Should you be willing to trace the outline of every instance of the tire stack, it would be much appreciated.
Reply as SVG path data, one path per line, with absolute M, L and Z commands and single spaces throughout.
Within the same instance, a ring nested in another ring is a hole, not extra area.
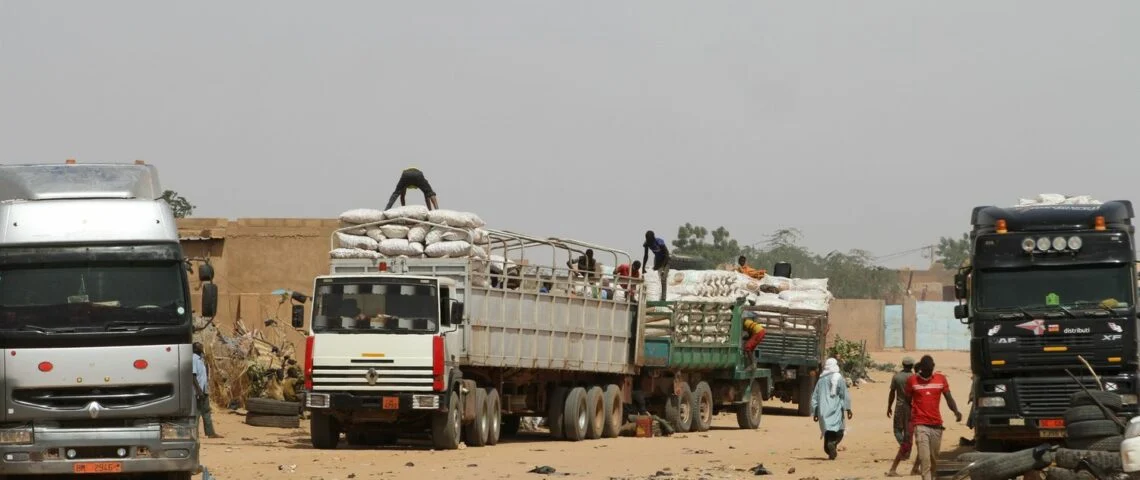
M 302 406 L 300 402 L 292 402 L 261 398 L 248 398 L 246 402 L 246 424 L 253 426 L 264 427 L 287 428 L 293 429 L 300 427 L 300 415 L 302 411 Z
M 1118 416 L 1123 407 L 1121 397 L 1113 392 L 1096 391 L 1082 392 L 1072 395 L 1070 407 L 1064 414 L 1066 430 L 1066 446 L 1071 449 L 1082 450 L 1118 452 L 1123 438 L 1123 431 L 1113 417 Z M 1102 408 L 1097 405 L 1098 401 L 1111 412 L 1112 416 L 1108 416 Z

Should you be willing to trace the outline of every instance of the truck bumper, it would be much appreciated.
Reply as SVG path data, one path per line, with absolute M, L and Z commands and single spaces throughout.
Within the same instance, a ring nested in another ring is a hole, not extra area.
M 446 411 L 445 394 L 434 392 L 412 393 L 358 393 L 313 391 L 305 393 L 305 407 L 311 410 L 332 410 L 345 411 L 376 410 L 401 412 L 426 411 Z
M 195 423 L 179 423 L 182 438 L 189 434 L 191 438 L 163 441 L 160 423 L 141 427 L 80 429 L 33 426 L 33 443 L 25 445 L 0 445 L 0 472 L 6 475 L 71 475 L 79 473 L 95 473 L 197 472 L 199 468 L 199 446 Z

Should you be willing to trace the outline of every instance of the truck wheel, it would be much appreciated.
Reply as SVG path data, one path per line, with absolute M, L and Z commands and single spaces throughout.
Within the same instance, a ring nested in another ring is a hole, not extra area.
M 760 424 L 762 413 L 762 394 L 759 382 L 753 380 L 750 384 L 750 391 L 744 404 L 738 405 L 736 413 L 739 427 L 743 429 L 757 429 Z
M 978 461 L 970 469 L 970 477 L 984 479 L 1005 479 L 1016 478 L 1032 470 L 1044 468 L 1053 462 L 1053 451 L 1037 452 L 1035 448 L 1030 448 L 1007 454 L 995 456 Z
M 457 449 L 460 443 L 461 425 L 461 408 L 458 393 L 452 391 L 448 398 L 447 412 L 435 412 L 432 416 L 431 434 L 434 448 L 442 450 L 450 450 Z
M 292 415 L 299 416 L 302 410 L 302 406 L 300 402 L 289 402 L 263 398 L 248 398 L 246 401 L 246 409 L 248 413 L 275 415 Z
M 1121 395 L 1111 392 L 1094 390 L 1087 392 L 1081 391 L 1072 395 L 1070 403 L 1071 407 L 1084 406 L 1092 405 L 1097 406 L 1094 398 L 1110 410 L 1118 412 L 1123 408 Z
M 487 391 L 482 388 L 477 388 L 473 391 L 475 403 L 474 411 L 475 415 L 471 422 L 464 427 L 464 438 L 468 446 L 473 447 L 481 447 L 487 445 L 489 430 L 489 420 L 487 400 Z
M 810 417 L 812 413 L 811 410 L 811 401 L 814 389 L 813 378 L 811 375 L 800 372 L 796 372 L 801 376 L 798 378 L 797 391 L 797 397 L 798 401 L 797 410 L 797 414 L 802 417 Z
M 487 400 L 487 411 L 489 416 L 488 421 L 488 434 L 487 445 L 496 445 L 500 439 L 501 427 L 501 409 L 500 396 L 496 389 L 488 389 Z
M 709 430 L 712 424 L 714 403 L 711 389 L 707 382 L 702 381 L 697 384 L 696 390 L 693 393 L 695 404 L 693 419 L 692 423 L 694 432 L 705 432 Z
M 621 427 L 624 423 L 624 406 L 620 387 L 612 384 L 606 387 L 603 397 L 606 414 L 603 430 L 603 438 L 616 438 L 619 436 Z
M 1067 446 L 1072 449 L 1099 451 L 1108 451 L 1119 452 L 1120 446 L 1123 440 L 1123 436 L 1118 435 L 1109 437 L 1086 439 L 1066 439 Z
M 1122 433 L 1118 425 L 1113 420 L 1093 420 L 1075 423 L 1067 425 L 1066 432 L 1067 437 L 1074 440 L 1079 439 L 1100 438 L 1118 435 Z
M 517 435 L 521 427 L 522 417 L 517 415 L 510 415 L 502 417 L 501 425 L 501 431 L 500 435 L 503 437 L 512 437 Z
M 598 439 L 602 437 L 606 419 L 607 411 L 605 407 L 604 393 L 601 387 L 595 386 L 589 389 L 586 396 L 587 414 L 587 425 L 586 438 L 591 439 Z
M 336 419 L 326 413 L 320 413 L 315 411 L 311 413 L 310 422 L 310 430 L 311 442 L 314 448 L 319 449 L 335 449 L 339 441 L 340 434 L 338 425 Z
M 1103 420 L 1107 419 L 1103 411 L 1097 406 L 1081 406 L 1068 409 L 1064 415 L 1065 424 L 1069 425 L 1081 422 L 1096 420 Z
M 681 433 L 689 432 L 692 426 L 694 403 L 693 395 L 689 386 L 686 382 L 682 382 L 680 388 L 682 392 L 678 395 L 670 395 L 666 405 L 666 419 L 673 427 L 676 433 Z
M 564 410 L 564 435 L 566 440 L 573 441 L 580 441 L 586 437 L 589 421 L 589 411 L 587 403 L 587 394 L 585 389 L 581 387 L 576 387 L 571 390 L 566 399 Z
M 285 428 L 299 428 L 301 423 L 298 415 L 271 415 L 252 413 L 247 413 L 245 423 L 248 425 L 260 427 Z
M 565 387 L 555 387 L 548 398 L 548 406 L 547 425 L 550 431 L 552 439 L 560 439 L 564 438 L 564 433 L 563 429 L 565 414 L 564 410 L 568 391 Z

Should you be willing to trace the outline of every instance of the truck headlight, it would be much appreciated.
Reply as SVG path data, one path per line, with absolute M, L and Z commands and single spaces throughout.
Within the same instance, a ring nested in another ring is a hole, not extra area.
M 1140 402 L 1137 394 L 1122 394 L 1120 396 L 1123 404 L 1128 405 L 1134 405 Z
M 0 429 L 0 445 L 15 445 L 30 444 L 34 443 L 34 436 L 32 427 L 27 426 L 12 428 Z
M 978 405 L 981 407 L 1005 407 L 1006 403 L 1004 397 L 980 397 L 978 400 Z
M 164 441 L 193 440 L 197 434 L 197 424 L 192 426 L 172 423 L 163 423 L 161 426 L 160 440 Z

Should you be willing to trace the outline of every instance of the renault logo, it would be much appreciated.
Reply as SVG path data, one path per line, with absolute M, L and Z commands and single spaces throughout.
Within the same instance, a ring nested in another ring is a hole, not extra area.
M 97 418 L 104 409 L 98 402 L 92 402 L 87 405 L 86 410 L 91 418 L 93 419 Z
M 365 375 L 369 385 L 375 385 L 378 378 L 378 374 L 374 368 L 370 368 Z

